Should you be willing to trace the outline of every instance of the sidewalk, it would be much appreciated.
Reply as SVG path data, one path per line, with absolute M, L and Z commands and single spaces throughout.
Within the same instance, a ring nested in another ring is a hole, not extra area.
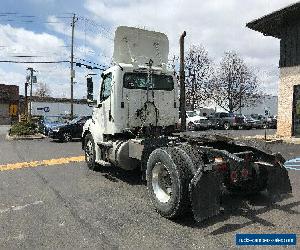
M 11 126 L 9 125 L 0 125 L 0 135 L 6 135 L 7 134 L 9 129 L 10 129 Z
M 292 137 L 282 137 L 276 136 L 276 134 L 272 135 L 267 135 L 267 142 L 272 143 L 278 143 L 282 142 L 292 144 L 300 144 L 300 138 Z M 262 135 L 256 135 L 254 136 L 244 136 L 234 138 L 236 139 L 255 139 L 259 140 L 264 141 L 264 136 Z

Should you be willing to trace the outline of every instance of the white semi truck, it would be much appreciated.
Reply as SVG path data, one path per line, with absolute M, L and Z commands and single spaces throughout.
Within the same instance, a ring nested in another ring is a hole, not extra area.
M 179 118 L 178 85 L 173 73 L 167 70 L 169 44 L 167 36 L 162 33 L 135 28 L 122 26 L 117 28 L 115 35 L 113 60 L 116 64 L 103 72 L 100 88 L 97 94 L 97 105 L 94 109 L 92 119 L 88 120 L 84 126 L 82 137 L 82 147 L 85 152 L 86 165 L 92 170 L 103 165 L 119 167 L 129 171 L 138 168 L 142 171 L 143 176 L 146 180 L 150 198 L 157 211 L 162 215 L 168 218 L 174 218 L 182 215 L 191 208 L 197 222 L 217 214 L 220 210 L 220 200 L 225 187 L 232 192 L 258 192 L 265 189 L 274 197 L 283 194 L 292 192 L 287 170 L 283 167 L 284 159 L 280 154 L 272 154 L 249 144 L 236 141 L 216 135 L 210 135 L 198 137 L 190 137 L 173 133 Z M 88 81 L 88 97 L 92 92 L 92 82 Z

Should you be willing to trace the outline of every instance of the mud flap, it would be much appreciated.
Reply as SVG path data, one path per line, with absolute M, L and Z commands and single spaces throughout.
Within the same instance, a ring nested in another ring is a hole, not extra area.
M 264 169 L 267 170 L 267 186 L 266 188 L 270 196 L 274 198 L 279 198 L 284 194 L 292 193 L 292 189 L 290 181 L 288 174 L 288 171 L 283 167 L 278 165 L 276 166 L 263 166 Z
M 200 222 L 210 217 L 214 216 L 218 214 L 220 210 L 220 199 L 221 195 L 220 182 L 218 176 L 215 172 L 211 170 L 202 172 L 204 171 L 200 168 L 192 179 L 189 187 L 192 206 L 193 214 L 196 221 Z

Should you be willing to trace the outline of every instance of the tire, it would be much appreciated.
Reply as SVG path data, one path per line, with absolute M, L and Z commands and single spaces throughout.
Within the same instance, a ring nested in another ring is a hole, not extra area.
M 189 122 L 191 123 L 188 123 L 187 130 L 190 131 L 195 131 L 195 124 L 193 122 Z
M 72 141 L 72 135 L 68 132 L 64 132 L 62 136 L 62 140 L 60 141 L 68 142 Z
M 190 210 L 191 204 L 190 202 L 189 185 L 192 175 L 191 171 L 186 165 L 185 159 L 180 155 L 176 149 L 171 147 L 169 148 L 160 148 L 153 151 L 150 155 L 148 160 L 146 173 L 148 193 L 152 202 L 158 213 L 167 218 L 175 218 L 180 216 Z
M 229 130 L 230 128 L 230 124 L 227 122 L 226 121 L 223 125 L 223 126 L 225 130 Z
M 96 159 L 95 144 L 93 138 L 91 134 L 87 134 L 84 140 L 84 144 L 85 160 L 89 169 L 94 170 L 95 170 L 96 166 Z

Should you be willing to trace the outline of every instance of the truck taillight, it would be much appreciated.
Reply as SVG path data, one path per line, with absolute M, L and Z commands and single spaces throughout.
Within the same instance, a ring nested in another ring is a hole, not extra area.
M 241 176 L 245 178 L 246 177 L 248 177 L 249 173 L 248 169 L 244 168 L 243 168 L 241 172 Z
M 223 163 L 219 163 L 217 167 L 218 171 L 221 172 L 226 172 L 228 170 L 226 162 L 221 162 Z
M 225 172 L 229 169 L 228 168 L 226 163 L 222 157 L 216 157 L 215 156 L 214 161 L 217 165 L 217 170 L 220 172 Z
M 237 183 L 237 172 L 236 171 L 232 171 L 230 175 L 230 178 L 231 182 L 235 183 L 236 181 Z

